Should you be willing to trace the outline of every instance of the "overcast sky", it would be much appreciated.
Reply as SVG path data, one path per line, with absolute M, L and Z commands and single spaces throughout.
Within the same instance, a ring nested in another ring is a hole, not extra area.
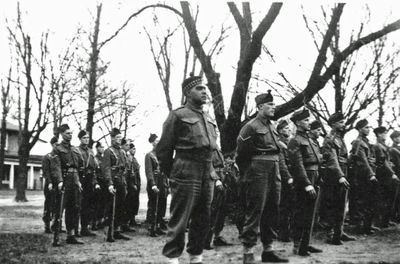
M 157 10 L 162 28 L 154 28 L 152 11 L 150 10 L 133 20 L 128 27 L 102 49 L 100 56 L 105 61 L 110 62 L 110 66 L 104 78 L 108 83 L 116 87 L 126 81 L 133 91 L 134 101 L 140 104 L 132 119 L 138 122 L 134 129 L 129 131 L 129 137 L 134 138 L 137 146 L 139 159 L 150 149 L 147 139 L 150 132 L 160 134 L 163 122 L 167 114 L 165 99 L 150 51 L 147 37 L 143 30 L 144 25 L 153 34 L 159 34 L 170 28 L 175 28 L 178 23 L 177 17 L 168 11 Z M 74 35 L 78 27 L 88 31 L 92 29 L 97 2 L 103 2 L 100 32 L 100 40 L 104 40 L 120 26 L 129 15 L 145 5 L 157 1 L 116 1 L 70 0 L 66 1 L 44 0 L 24 0 L 20 2 L 24 26 L 31 36 L 34 47 L 38 47 L 41 33 L 47 30 L 50 32 L 49 43 L 50 52 L 55 55 L 64 50 L 68 42 Z M 272 63 L 265 54 L 257 62 L 253 72 L 274 79 L 278 70 L 284 71 L 290 81 L 300 87 L 304 87 L 312 69 L 317 53 L 311 37 L 304 24 L 301 5 L 303 4 L 306 15 L 324 29 L 320 2 L 329 14 L 333 1 L 284 1 L 281 11 L 272 27 L 264 39 L 264 43 L 275 56 L 276 63 Z M 239 46 L 238 31 L 225 1 L 199 1 L 200 10 L 197 28 L 202 38 L 211 30 L 211 40 L 215 39 L 222 24 L 233 27 L 228 31 L 229 36 L 224 43 L 224 49 L 215 61 L 216 70 L 221 73 L 221 80 L 226 107 L 229 106 L 230 96 L 234 82 Z M 346 5 L 341 19 L 342 39 L 341 48 L 347 46 L 351 30 L 357 29 L 365 17 L 364 6 L 368 2 L 371 10 L 371 20 L 365 30 L 365 34 L 380 29 L 384 25 L 400 18 L 399 1 L 349 1 Z M 16 16 L 16 1 L 2 0 L 0 4 L 0 58 L 1 56 L 0 72 L 2 79 L 6 75 L 9 65 L 9 51 L 5 21 L 11 25 Z M 182 40 L 182 31 L 178 31 L 173 38 L 172 61 L 171 94 L 174 108 L 178 107 L 180 102 L 184 54 Z M 253 16 L 253 29 L 257 26 L 262 17 L 268 12 L 271 1 L 251 1 Z M 252 92 L 265 92 L 268 87 L 252 82 Z M 388 40 L 400 42 L 399 31 L 391 34 Z M 165 1 L 169 4 L 180 10 L 179 1 Z M 51 135 L 50 129 L 44 133 L 42 138 Z M 195 7 L 195 2 L 190 0 L 192 7 Z M 364 58 L 360 58 L 362 64 Z M 75 129 L 75 135 L 79 132 Z M 77 138 L 74 143 L 78 144 Z

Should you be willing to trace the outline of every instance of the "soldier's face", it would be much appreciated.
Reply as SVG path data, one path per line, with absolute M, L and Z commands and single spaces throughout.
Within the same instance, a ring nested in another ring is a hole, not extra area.
M 308 118 L 306 118 L 302 120 L 296 122 L 298 128 L 300 128 L 304 130 L 305 131 L 309 131 L 310 129 L 310 119 Z
M 82 145 L 88 145 L 89 143 L 89 135 L 83 135 L 85 136 L 81 137 L 80 141 Z
M 127 144 L 122 145 L 122 148 L 126 151 L 128 151 L 130 146 L 129 147 L 130 143 L 130 142 L 125 143 Z
M 360 133 L 365 136 L 368 136 L 370 132 L 370 128 L 371 128 L 370 126 L 366 126 L 360 129 Z
M 316 129 L 310 130 L 310 132 L 313 136 L 315 138 L 319 138 L 322 134 L 322 128 L 318 128 Z
M 152 143 L 153 147 L 156 147 L 158 145 L 159 141 L 159 139 L 155 139 Z
M 275 113 L 275 107 L 276 109 L 275 103 L 271 102 L 269 102 L 259 105 L 259 111 L 261 112 L 262 116 L 267 117 L 273 117 Z
M 396 137 L 391 140 L 396 144 L 400 144 L 400 136 L 398 137 Z
M 97 147 L 97 152 L 101 154 L 105 153 L 104 152 L 104 147 L 100 146 L 102 147 Z
M 343 132 L 345 128 L 345 120 L 341 120 L 333 124 L 333 128 L 337 130 L 338 131 L 339 131 Z
M 117 135 L 111 140 L 115 143 L 113 144 L 120 145 L 121 145 L 122 137 L 122 135 L 120 134 Z
M 134 147 L 130 149 L 130 153 L 134 156 L 136 152 L 136 148 Z
M 279 134 L 285 137 L 289 137 L 291 132 L 290 127 L 288 126 L 286 126 L 284 127 L 279 130 Z
M 72 131 L 69 129 L 65 130 L 65 131 L 61 133 L 63 140 L 68 141 L 68 142 L 71 141 L 72 137 Z
M 384 133 L 377 134 L 376 136 L 378 140 L 382 141 L 386 141 L 387 136 L 387 132 L 382 132 Z
M 207 95 L 207 87 L 203 84 L 199 85 L 198 85 L 192 88 L 187 94 L 188 99 L 197 104 L 203 105 L 203 104 L 207 103 L 208 96 Z

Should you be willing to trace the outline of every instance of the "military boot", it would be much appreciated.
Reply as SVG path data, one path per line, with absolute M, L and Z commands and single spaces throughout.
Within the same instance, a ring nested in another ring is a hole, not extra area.
M 47 234 L 51 234 L 52 232 L 50 225 L 50 222 L 45 222 L 45 233 Z
M 254 256 L 254 254 L 252 253 L 244 253 L 243 256 L 243 264 L 255 264 L 256 262 Z

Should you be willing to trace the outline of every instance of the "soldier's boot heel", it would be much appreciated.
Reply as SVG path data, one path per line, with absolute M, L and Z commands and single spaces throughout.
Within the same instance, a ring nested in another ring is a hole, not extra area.
M 244 253 L 243 256 L 243 264 L 255 264 L 256 262 L 254 256 L 254 254 L 252 253 Z

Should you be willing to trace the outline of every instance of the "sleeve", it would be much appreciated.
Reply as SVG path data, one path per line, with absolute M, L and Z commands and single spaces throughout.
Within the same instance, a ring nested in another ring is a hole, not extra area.
M 327 169 L 329 171 L 328 176 L 333 175 L 339 180 L 340 178 L 345 176 L 339 164 L 338 158 L 335 145 L 332 139 L 325 138 L 321 151 L 322 153 L 324 162 Z
M 389 158 L 389 154 L 387 151 L 385 154 L 385 150 L 381 147 L 378 145 L 374 145 L 373 147 L 374 153 L 375 151 L 376 163 L 377 167 L 382 171 L 382 176 L 390 179 L 394 173 L 394 172 L 391 167 L 389 162 L 390 156 Z
M 397 174 L 400 170 L 400 151 L 396 150 L 394 147 L 392 147 L 389 152 L 390 154 L 390 160 L 393 164 L 393 168 Z M 400 176 L 399 174 L 398 176 Z
M 45 155 L 42 160 L 42 175 L 45 180 L 48 181 L 50 180 L 51 182 L 50 169 L 50 160 L 49 155 Z
M 237 139 L 237 151 L 236 162 L 239 168 L 241 174 L 243 174 L 246 170 L 250 163 L 252 152 L 254 149 L 254 145 L 252 139 L 254 132 L 251 126 L 245 125 L 241 130 Z
M 93 185 L 94 185 L 98 184 L 97 177 L 97 169 L 98 165 L 97 161 L 93 152 L 89 152 L 89 158 L 91 158 L 91 162 L 93 167 L 93 177 L 92 181 Z
M 173 160 L 173 155 L 175 144 L 175 138 L 177 118 L 176 114 L 172 111 L 164 123 L 161 137 L 156 149 L 156 155 L 159 162 L 160 167 L 161 171 L 165 173 L 169 177 L 172 166 Z M 147 172 L 146 175 L 147 177 Z
M 50 162 L 51 163 L 50 168 L 51 166 L 52 176 L 52 181 L 53 185 L 57 185 L 58 183 L 63 181 L 61 166 L 61 162 L 60 157 L 57 151 L 54 151 L 54 153 L 53 157 Z
M 147 180 L 149 186 L 151 186 L 155 185 L 154 176 L 154 171 L 153 164 L 151 160 L 150 154 L 148 152 L 145 156 L 145 172 Z
M 375 174 L 375 173 L 370 165 L 369 161 L 365 152 L 365 150 L 361 145 L 361 141 L 357 140 L 355 141 L 354 142 L 352 148 L 352 152 L 360 162 L 357 164 L 360 166 L 368 172 L 366 176 L 369 178 L 376 175 Z
M 285 151 L 287 151 L 283 145 L 279 142 L 278 141 L 279 146 L 281 149 L 279 156 L 279 169 L 283 182 L 287 183 L 289 179 L 293 178 L 289 171 L 288 167 L 286 163 Z
M 108 148 L 107 150 L 105 150 L 102 162 L 102 170 L 103 176 L 105 180 L 108 185 L 113 185 L 113 181 L 111 171 L 111 152 Z
M 294 172 L 293 176 L 295 181 L 296 182 L 297 182 L 299 186 L 304 187 L 305 187 L 312 184 L 308 178 L 307 173 L 304 166 L 302 154 L 301 155 L 300 143 L 295 139 L 291 139 L 288 146 L 289 154 L 289 159 L 292 164 Z

